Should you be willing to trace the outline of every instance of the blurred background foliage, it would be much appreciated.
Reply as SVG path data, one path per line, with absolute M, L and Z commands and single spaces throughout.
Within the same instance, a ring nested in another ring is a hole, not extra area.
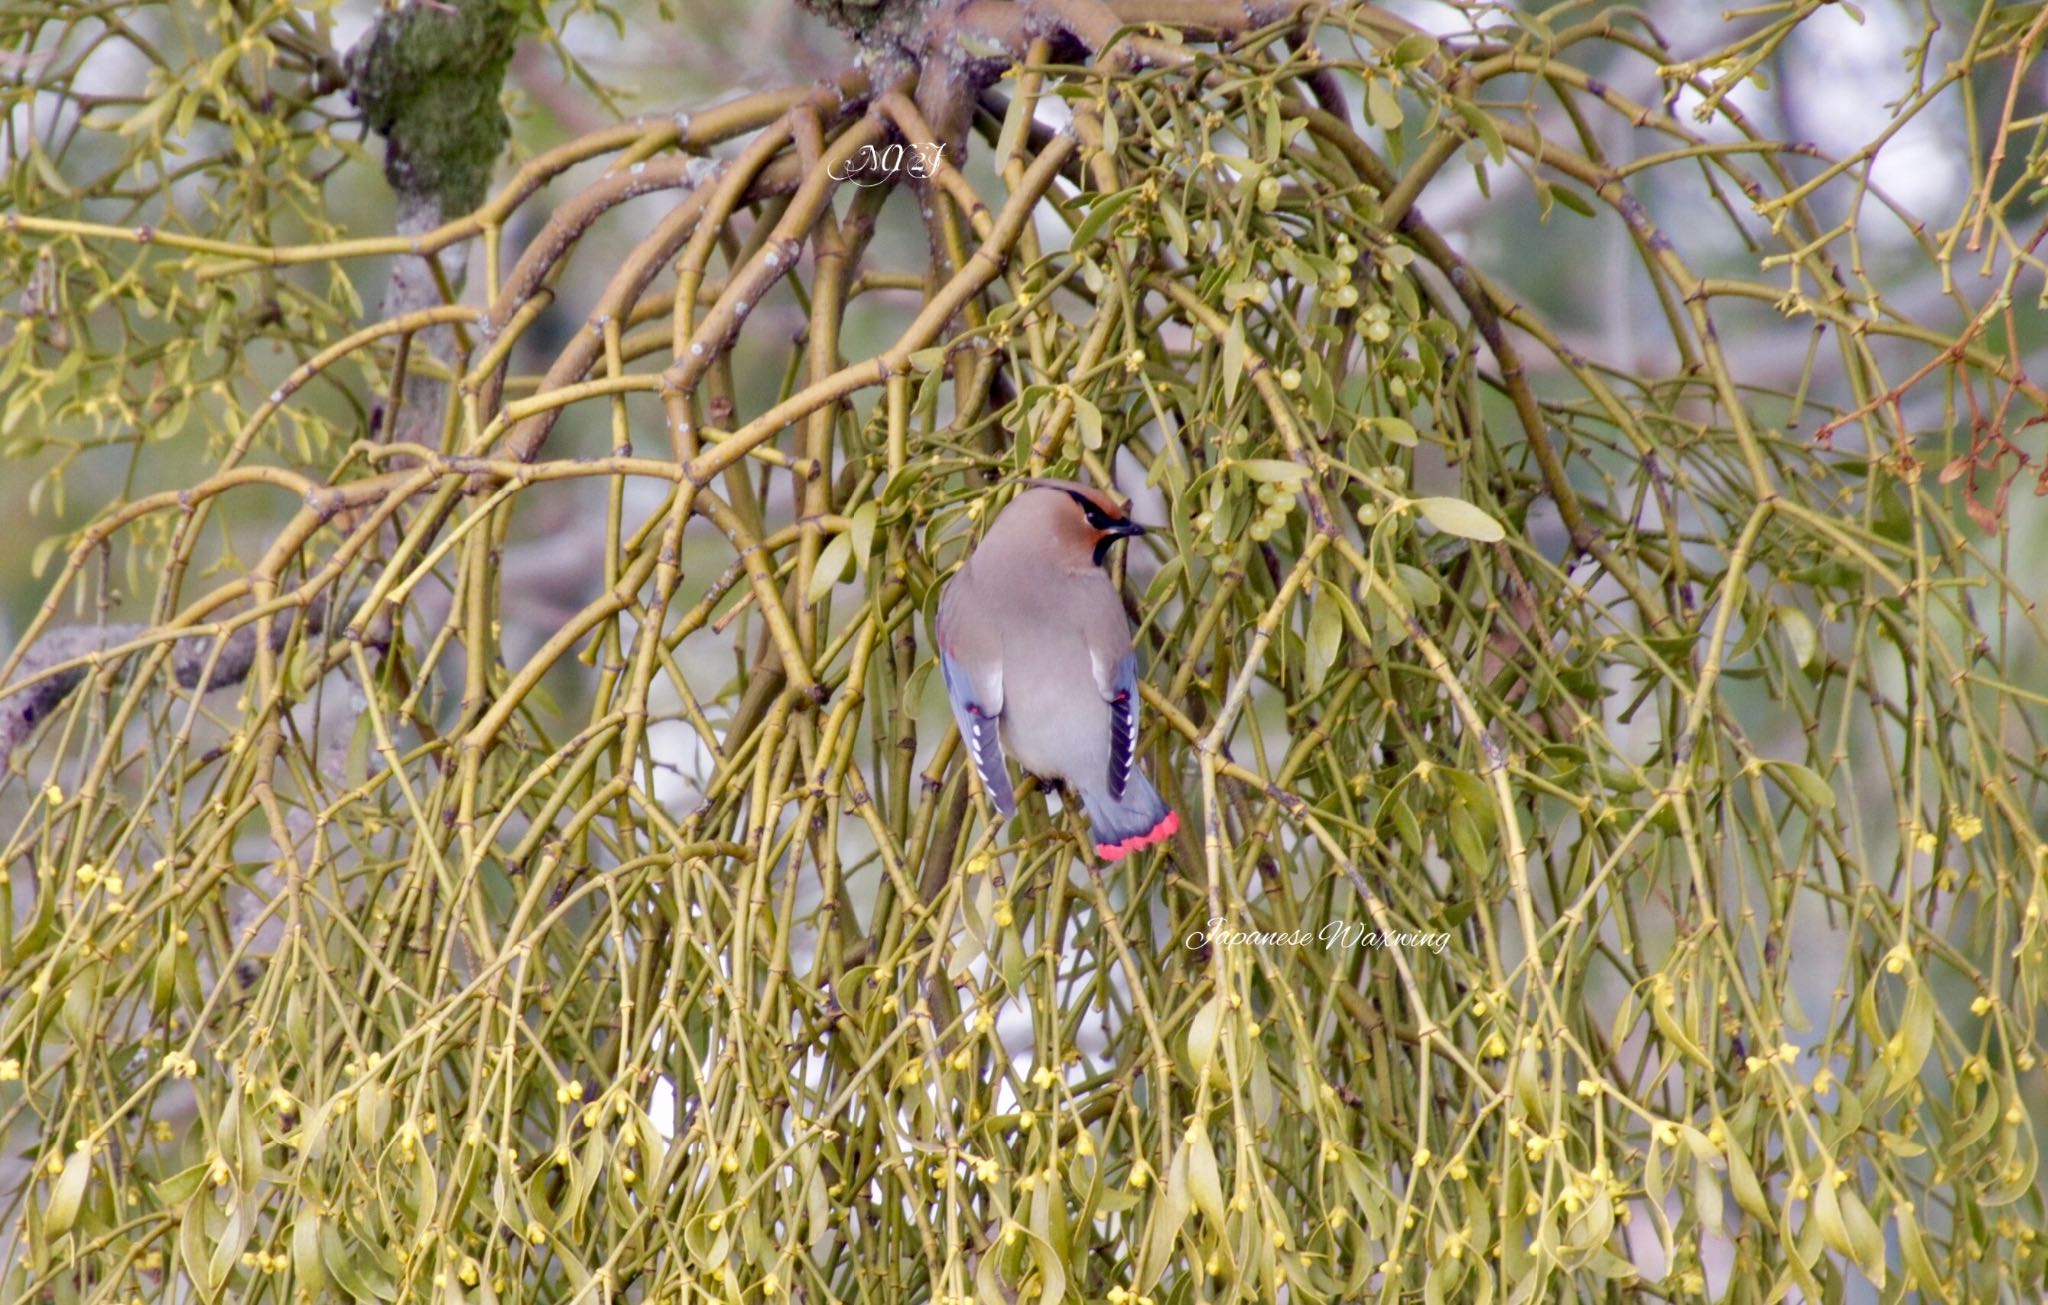
M 0 667 L 0 1081 L 7 1300 L 718 1300 L 1999 1299 L 2043 1280 L 2044 672 L 2040 595 L 2044 125 L 2042 4 L 1344 5 L 1128 0 L 780 5 L 17 1 L 0 10 L 0 503 L 17 520 L 0 578 L 10 653 Z M 939 587 L 1023 473 L 1114 483 L 1158 530 L 1120 565 L 1145 664 L 1146 763 L 1185 818 L 1173 847 L 1102 868 L 1056 793 L 996 828 L 961 767 L 927 639 Z M 1247 931 L 1442 932 L 1441 950 L 1211 942 L 1212 921 Z M 496 159 L 480 202 L 431 160 L 473 158 Z

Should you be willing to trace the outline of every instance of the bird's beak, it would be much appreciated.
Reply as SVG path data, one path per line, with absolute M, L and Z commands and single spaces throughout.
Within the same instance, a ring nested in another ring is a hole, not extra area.
M 1105 533 L 1111 537 L 1116 538 L 1140 536 L 1148 532 L 1146 527 L 1134 521 L 1126 520 L 1113 523 Z

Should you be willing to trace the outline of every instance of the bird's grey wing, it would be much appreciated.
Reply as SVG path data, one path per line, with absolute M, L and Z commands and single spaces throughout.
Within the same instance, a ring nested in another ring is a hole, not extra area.
M 1111 739 L 1109 753 L 1108 782 L 1111 799 L 1121 802 L 1134 765 L 1139 734 L 1140 697 L 1138 688 L 1136 653 L 1132 651 L 1124 656 L 1118 666 L 1111 692 L 1106 695 L 1110 708 Z
M 1004 705 L 1000 636 L 981 614 L 970 574 L 965 569 L 955 574 L 941 598 L 935 629 L 943 681 L 966 751 L 992 803 L 1006 820 L 1015 814 L 1014 794 L 1001 744 L 999 721 Z
M 1077 603 L 1083 636 L 1088 648 L 1097 689 L 1110 708 L 1107 782 L 1111 799 L 1120 802 L 1134 766 L 1138 739 L 1140 702 L 1137 679 L 1137 663 L 1126 616 L 1114 585 L 1102 574 L 1089 576 Z

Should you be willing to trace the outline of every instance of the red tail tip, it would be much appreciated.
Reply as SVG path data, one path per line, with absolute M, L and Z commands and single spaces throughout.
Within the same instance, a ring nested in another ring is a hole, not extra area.
M 1136 851 L 1164 842 L 1178 831 L 1179 823 L 1177 812 L 1169 810 L 1165 817 L 1146 833 L 1134 836 L 1113 844 L 1097 843 L 1095 850 L 1105 861 L 1114 862 Z

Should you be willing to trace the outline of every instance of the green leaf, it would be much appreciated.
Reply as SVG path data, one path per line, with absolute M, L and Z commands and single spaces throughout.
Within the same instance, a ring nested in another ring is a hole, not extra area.
M 1892 1214 L 1898 1233 L 1902 1264 L 1917 1289 L 1929 1297 L 1944 1301 L 1951 1299 L 1946 1280 L 1934 1265 L 1928 1252 L 1912 1204 L 1901 1201 L 1894 1207 Z
M 29 570 L 32 579 L 41 579 L 52 557 L 66 542 L 66 537 L 61 534 L 52 534 L 39 541 L 31 553 Z
M 363 1137 L 383 1137 L 388 1125 L 392 1107 L 392 1090 L 382 1082 L 366 1080 L 358 1086 L 355 1104 L 355 1126 Z
M 1371 424 L 1376 431 L 1389 441 L 1403 447 L 1415 447 L 1419 442 L 1416 430 L 1410 422 L 1397 416 L 1383 415 L 1371 418 Z
M 158 95 L 142 108 L 121 122 L 115 130 L 121 136 L 131 139 L 152 130 L 181 94 L 180 88 L 174 87 Z
M 1813 622 L 1799 608 L 1783 605 L 1772 608 L 1772 615 L 1780 630 L 1796 665 L 1803 669 L 1811 666 L 1818 649 L 1818 638 Z
M 1007 1305 L 1012 1297 L 999 1279 L 997 1271 L 1001 1257 L 999 1251 L 1001 1240 L 997 1239 L 981 1256 L 975 1272 L 976 1291 L 979 1305 Z
M 1037 1301 L 1055 1305 L 1067 1298 L 1065 1269 L 1055 1248 L 1047 1238 L 1030 1229 L 1023 1229 L 1028 1249 L 1037 1267 L 1040 1280 Z M 1041 1194 L 1047 1189 L 1039 1188 Z
M 1720 1182 L 1710 1166 L 1696 1159 L 1693 1169 L 1694 1209 L 1703 1226 L 1717 1233 L 1724 1232 L 1724 1198 Z
M 1393 825 L 1405 851 L 1412 857 L 1420 857 L 1426 844 L 1419 822 L 1405 799 L 1396 794 L 1388 798 L 1381 811 Z
M 210 1167 L 207 1162 L 202 1161 L 152 1184 L 152 1188 L 158 1201 L 165 1206 L 174 1207 L 181 1205 L 192 1197 L 200 1188 Z
M 866 571 L 871 554 L 873 539 L 878 520 L 878 509 L 872 501 L 863 504 L 852 514 L 850 530 L 852 555 L 857 566 L 862 572 Z
M 1236 390 L 1244 368 L 1246 347 L 1243 321 L 1241 312 L 1233 315 L 1224 337 L 1222 348 L 1222 374 L 1223 396 L 1226 405 L 1234 401 Z
M 333 1225 L 323 1223 L 319 1231 L 321 1258 L 331 1278 L 349 1296 L 358 1301 L 396 1300 L 396 1288 L 369 1254 L 353 1255 Z
M 1484 879 L 1492 866 L 1472 809 L 1461 797 L 1452 804 L 1448 812 L 1447 823 L 1450 842 L 1459 859 L 1476 879 Z
M 1377 78 L 1367 78 L 1365 107 L 1367 120 L 1372 124 L 1388 131 L 1398 129 L 1405 119 L 1394 90 L 1385 82 Z
M 1156 211 L 1159 218 L 1167 228 L 1168 242 L 1178 255 L 1185 257 L 1190 247 L 1190 232 L 1185 218 L 1178 206 L 1172 200 L 1163 198 Z
M 1465 500 L 1449 497 L 1430 497 L 1416 500 L 1414 505 L 1430 523 L 1444 533 L 1481 542 L 1496 542 L 1504 538 L 1504 529 L 1491 515 Z
M 938 400 L 943 389 L 944 372 L 935 370 L 924 377 L 920 382 L 912 403 L 912 414 L 929 420 L 936 411 Z
M 1309 470 L 1296 463 L 1280 459 L 1244 459 L 1232 461 L 1230 465 L 1256 481 L 1292 485 L 1300 484 L 1309 478 Z
M 1160 1280 L 1173 1257 L 1173 1250 L 1192 1206 L 1190 1190 L 1188 1148 L 1184 1145 L 1176 1150 L 1163 1184 L 1160 1199 L 1153 1208 L 1146 1238 L 1146 1247 L 1141 1270 L 1137 1276 L 1139 1290 L 1148 1290 Z
M 1308 674 L 1311 684 L 1319 686 L 1340 652 L 1344 623 L 1339 605 L 1343 600 L 1333 587 L 1326 584 L 1319 588 L 1309 622 L 1307 642 Z
M 1830 1248 L 1853 1259 L 1855 1253 L 1837 1194 L 1835 1180 L 1838 1170 L 1829 1164 L 1813 1184 L 1807 1213 L 1822 1241 Z
M 1572 187 L 1553 181 L 1549 185 L 1551 195 L 1559 204 L 1584 217 L 1595 217 L 1595 210 L 1592 204 Z
M 52 1186 L 49 1199 L 44 1211 L 44 1233 L 49 1237 L 58 1237 L 68 1231 L 76 1221 L 90 1172 L 91 1147 L 81 1146 L 72 1152 Z
M 1505 147 L 1497 126 L 1487 112 L 1469 101 L 1453 98 L 1450 103 L 1483 144 L 1490 159 L 1496 164 L 1503 162 L 1505 157 Z
M 1090 450 L 1099 450 L 1103 445 L 1103 419 L 1099 408 L 1086 397 L 1076 393 L 1072 400 L 1076 423 L 1080 428 L 1083 446 Z
M 1226 283 L 1223 288 L 1223 298 L 1225 307 L 1234 310 L 1246 303 L 1255 303 L 1265 296 L 1267 289 L 1263 282 L 1250 278 L 1241 278 Z
M 943 346 L 933 346 L 911 352 L 908 360 L 912 369 L 920 375 L 938 372 L 944 365 L 948 349 Z
M 901 696 L 901 707 L 908 719 L 918 719 L 927 682 L 938 664 L 936 657 L 922 661 L 906 680 Z
M 806 598 L 807 603 L 815 604 L 825 597 L 842 578 L 852 560 L 852 541 L 850 532 L 843 532 L 833 536 L 820 552 L 811 578 Z
M 1644 1168 L 1644 1189 L 1652 1211 L 1661 1211 L 1669 1194 L 1671 1177 L 1676 1164 L 1676 1154 L 1671 1150 L 1653 1141 Z
M 1387 63 L 1396 68 L 1412 66 L 1426 61 L 1436 55 L 1439 47 L 1436 39 L 1427 33 L 1418 31 L 1403 37 L 1386 56 Z
M 1839 1212 L 1849 1240 L 1849 1254 L 1865 1275 L 1880 1289 L 1886 1284 L 1885 1248 L 1882 1234 L 1857 1192 L 1853 1183 L 1844 1183 L 1837 1195 Z
M 1215 1064 L 1221 1016 L 1223 1007 L 1222 998 L 1219 993 L 1203 1006 L 1189 1022 L 1187 1037 L 1187 1053 L 1198 1080 L 1211 1074 Z
M 1078 250 L 1092 243 L 1108 223 L 1130 204 L 1137 192 L 1133 190 L 1126 190 L 1102 198 L 1093 204 L 1085 218 L 1074 228 L 1070 242 L 1071 247 Z
M 1144 604 L 1149 607 L 1163 602 L 1180 587 L 1186 567 L 1186 556 L 1176 551 L 1147 584 Z
M 1712 1070 L 1713 1063 L 1690 1031 L 1681 1024 L 1675 1013 L 1675 1000 L 1667 1003 L 1666 998 L 1672 995 L 1667 981 L 1660 976 L 1654 985 L 1649 1004 L 1654 1023 L 1662 1037 L 1686 1057 L 1702 1067 Z
M 1885 1045 L 1883 1056 L 1887 1067 L 1886 1096 L 1902 1092 L 1917 1081 L 1930 1050 L 1934 1036 L 1935 1002 L 1928 983 L 1915 973 L 1909 984 L 1904 1012 L 1898 1031 Z
M 219 1284 L 212 1276 L 212 1255 L 214 1240 L 205 1229 L 205 1217 L 211 1207 L 206 1200 L 189 1203 L 182 1215 L 179 1230 L 179 1252 L 187 1274 L 202 1299 L 212 1300 L 218 1292 Z
M 1835 794 L 1826 780 L 1815 771 L 1799 763 L 1777 760 L 1763 761 L 1764 768 L 1773 773 L 1782 789 L 1803 799 L 1804 803 L 1818 810 L 1832 810 L 1835 805 Z
M 208 1271 L 210 1280 L 217 1288 L 226 1284 L 247 1243 L 256 1221 L 248 1200 L 238 1192 L 227 1212 L 226 1222 L 212 1250 Z
M 30 156 L 38 176 L 46 186 L 65 199 L 71 198 L 71 191 L 61 174 L 42 149 L 39 143 L 31 142 Z
M 1730 1185 L 1738 1206 L 1754 1217 L 1768 1223 L 1772 1216 L 1772 1210 L 1744 1148 L 1730 1135 L 1725 1154 Z
M 322 1215 L 309 1206 L 301 1209 L 294 1223 L 292 1238 L 292 1264 L 297 1290 L 317 1299 L 325 1288 L 327 1274 L 321 1251 Z
M 1193 1203 L 1210 1221 L 1219 1234 L 1225 1230 L 1225 1207 L 1217 1158 L 1206 1128 L 1198 1123 L 1190 1127 L 1184 1140 L 1188 1159 L 1188 1188 Z
M 1414 608 L 1434 608 L 1441 600 L 1441 588 L 1429 573 L 1405 563 L 1396 563 L 1394 567 L 1395 579 Z

